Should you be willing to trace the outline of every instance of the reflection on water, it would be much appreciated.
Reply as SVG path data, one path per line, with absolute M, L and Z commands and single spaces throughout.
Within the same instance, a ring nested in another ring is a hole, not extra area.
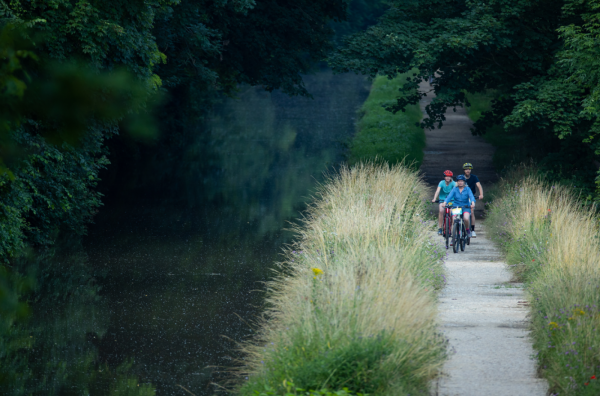
M 288 97 L 279 93 L 270 94 L 254 88 L 243 89 L 236 99 L 227 99 L 216 108 L 206 125 L 185 133 L 182 139 L 161 152 L 162 146 L 151 156 L 119 166 L 129 183 L 111 189 L 85 244 L 85 250 L 96 276 L 96 282 L 81 288 L 87 297 L 70 301 L 83 301 L 78 307 L 60 307 L 60 316 L 55 316 L 56 307 L 47 307 L 43 333 L 58 337 L 67 349 L 69 344 L 76 348 L 70 361 L 91 362 L 98 367 L 106 363 L 113 380 L 102 382 L 105 394 L 112 394 L 117 383 L 141 384 L 152 383 L 159 395 L 187 395 L 184 387 L 198 396 L 211 394 L 215 389 L 211 382 L 223 380 L 222 370 L 236 358 L 235 344 L 252 334 L 248 323 L 260 310 L 263 298 L 261 281 L 267 280 L 283 245 L 293 237 L 283 228 L 297 217 L 323 173 L 342 159 L 343 143 L 353 133 L 355 112 L 367 96 L 368 85 L 363 77 L 352 75 L 334 75 L 324 71 L 306 78 L 306 84 L 314 99 Z
M 29 304 L 33 310 L 32 317 L 13 326 L 0 337 L 0 395 L 38 395 L 42 396 L 61 395 L 115 395 L 150 396 L 155 393 L 152 384 L 140 382 L 130 369 L 132 361 L 129 357 L 112 367 L 99 360 L 98 343 L 105 335 L 110 322 L 109 305 L 98 296 L 99 287 L 90 276 L 90 270 L 86 256 L 81 246 L 79 237 L 72 239 L 67 237 L 57 243 L 57 247 L 34 256 L 25 256 L 14 262 L 15 269 L 28 274 L 28 278 L 36 280 L 35 292 L 28 294 Z

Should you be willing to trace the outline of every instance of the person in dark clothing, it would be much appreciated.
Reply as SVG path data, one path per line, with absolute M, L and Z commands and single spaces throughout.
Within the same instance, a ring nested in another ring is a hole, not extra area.
M 477 176 L 472 174 L 473 165 L 470 163 L 464 163 L 463 168 L 467 184 L 475 196 L 478 190 L 479 194 L 478 199 L 482 200 L 484 196 L 482 187 L 480 182 Z M 474 209 L 471 218 L 471 237 L 474 238 L 476 237 L 475 228 L 475 211 Z

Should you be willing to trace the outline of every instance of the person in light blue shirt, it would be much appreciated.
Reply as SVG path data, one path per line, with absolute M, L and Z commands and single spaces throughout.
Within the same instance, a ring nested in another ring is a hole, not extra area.
M 452 178 L 453 174 L 449 169 L 444 172 L 444 179 L 439 183 L 432 202 L 437 202 L 439 195 L 439 200 L 441 201 L 445 200 L 448 195 L 456 185 Z M 439 214 L 438 219 L 439 227 L 438 234 L 442 236 L 442 228 L 444 216 L 444 212 L 445 212 L 443 203 L 440 203 L 439 208 Z
M 458 207 L 469 206 L 469 208 L 463 208 L 463 216 L 468 237 L 471 237 L 470 220 L 471 210 L 474 209 L 475 203 L 475 198 L 470 188 L 466 184 L 466 177 L 460 174 L 457 178 L 457 186 L 453 188 L 444 201 L 443 206 L 445 207 L 448 202 L 453 201 L 453 207 Z

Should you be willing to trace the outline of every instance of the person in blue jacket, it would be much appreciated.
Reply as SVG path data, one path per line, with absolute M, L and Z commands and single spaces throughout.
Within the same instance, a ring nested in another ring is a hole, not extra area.
M 443 205 L 445 207 L 447 203 L 453 201 L 453 207 L 471 206 L 468 208 L 463 208 L 463 216 L 468 237 L 472 236 L 471 235 L 470 220 L 471 210 L 474 209 L 475 203 L 475 198 L 470 188 L 466 184 L 466 177 L 463 175 L 459 175 L 456 182 L 457 186 L 453 188 L 444 201 Z

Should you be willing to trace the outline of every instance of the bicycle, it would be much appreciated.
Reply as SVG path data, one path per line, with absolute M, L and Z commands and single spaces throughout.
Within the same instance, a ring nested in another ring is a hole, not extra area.
M 466 245 L 470 245 L 470 238 L 466 231 L 466 229 L 463 217 L 463 208 L 470 208 L 470 206 L 460 206 L 458 207 L 454 207 L 451 209 L 452 215 L 457 217 L 454 221 L 452 237 L 453 239 L 453 249 L 454 253 L 458 252 L 459 246 L 461 251 L 464 251 Z
M 445 211 L 443 223 L 443 231 L 442 235 L 445 240 L 446 249 L 449 249 L 449 245 L 451 234 L 452 225 L 453 221 L 451 212 L 452 206 L 452 202 L 450 202 L 445 206 Z M 444 200 L 438 200 L 434 203 L 440 203 L 444 202 Z

